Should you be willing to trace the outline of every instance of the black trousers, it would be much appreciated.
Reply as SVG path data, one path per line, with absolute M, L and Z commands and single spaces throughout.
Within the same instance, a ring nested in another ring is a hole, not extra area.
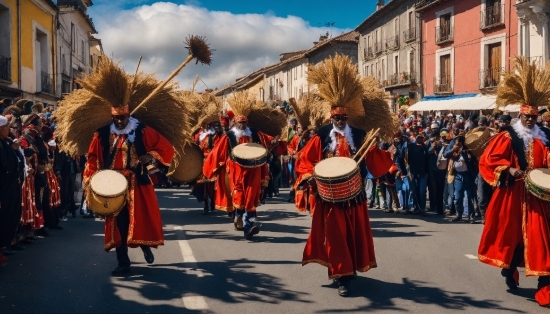
M 118 266 L 124 267 L 128 267 L 132 264 L 128 255 L 128 248 L 127 243 L 129 227 L 129 213 L 127 207 L 124 208 L 119 214 L 116 218 L 116 222 L 121 236 L 121 245 L 116 247 L 116 251 Z M 146 246 L 140 245 L 140 247 L 143 251 L 150 249 Z
M 61 181 L 59 182 L 60 186 L 61 206 L 60 210 L 60 214 L 63 216 L 67 215 L 67 213 L 71 213 L 75 212 L 75 205 L 74 196 L 75 188 L 76 174 L 67 173 L 67 174 L 63 176 Z
M 430 186 L 429 184 L 429 189 L 433 190 L 433 204 L 431 199 L 430 201 L 430 208 L 438 213 L 442 213 L 444 210 L 444 205 L 443 199 L 446 182 L 446 170 L 430 170 L 429 177 L 432 180 L 429 180 Z
M 21 187 L 17 181 L 15 181 L 0 191 L 0 248 L 9 245 L 15 237 L 17 228 L 20 222 L 22 210 L 21 203 Z
M 478 204 L 478 208 L 483 219 L 485 218 L 485 215 L 488 204 L 490 201 L 492 197 L 493 191 L 492 187 L 481 177 L 481 174 L 478 174 L 477 183 L 477 192 Z

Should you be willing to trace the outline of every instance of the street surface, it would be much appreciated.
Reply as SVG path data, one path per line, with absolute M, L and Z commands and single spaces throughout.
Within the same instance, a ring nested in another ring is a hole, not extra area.
M 259 207 L 260 234 L 251 241 L 245 240 L 241 232 L 236 231 L 226 214 L 219 211 L 204 217 L 201 205 L 189 196 L 187 189 L 160 189 L 157 193 L 163 216 L 166 245 L 154 251 L 155 263 L 147 266 L 140 249 L 130 249 L 130 257 L 134 263 L 129 277 L 113 278 L 109 272 L 117 266 L 115 251 L 108 254 L 103 251 L 103 222 L 98 219 L 71 218 L 62 224 L 64 230 L 50 230 L 51 235 L 26 246 L 26 250 L 9 257 L 8 264 L 0 269 L 0 313 L 215 313 L 362 313 L 366 312 L 411 313 L 541 313 L 548 311 L 539 307 L 533 299 L 537 278 L 526 278 L 520 269 L 520 288 L 514 295 L 508 292 L 498 269 L 477 262 L 477 246 L 482 228 L 481 224 L 453 223 L 440 216 L 430 215 L 426 217 L 398 214 L 386 214 L 378 209 L 370 210 L 378 267 L 360 275 L 352 284 L 352 297 L 341 298 L 328 279 L 326 268 L 316 264 L 301 266 L 302 252 L 309 232 L 310 216 L 295 211 L 293 205 L 285 202 L 289 190 L 283 190 L 280 198 L 268 199 L 268 204 Z

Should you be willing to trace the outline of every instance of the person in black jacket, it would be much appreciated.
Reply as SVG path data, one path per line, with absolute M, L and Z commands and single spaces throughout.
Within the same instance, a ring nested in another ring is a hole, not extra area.
M 71 213 L 73 218 L 76 217 L 76 206 L 74 198 L 76 175 L 78 171 L 78 165 L 75 159 L 69 156 L 65 152 L 61 152 L 56 145 L 54 153 L 55 154 L 54 163 L 54 170 L 60 185 L 61 203 L 60 213 L 62 217 L 62 221 L 66 221 L 68 213 Z
M 407 158 L 408 160 L 410 185 L 412 193 L 414 210 L 413 213 L 419 213 L 424 214 L 426 207 L 426 199 L 428 176 L 428 151 L 426 146 L 424 143 L 424 136 L 420 134 L 416 136 L 416 142 L 409 144 Z
M 445 180 L 447 169 L 441 166 L 440 156 L 441 150 L 445 148 L 438 134 L 431 134 L 428 153 L 429 188 L 432 192 L 432 199 L 430 199 L 430 209 L 436 211 L 438 215 L 443 215 L 443 199 L 445 184 L 446 184 Z
M 0 249 L 10 245 L 15 236 L 17 227 L 21 217 L 21 169 L 22 165 L 15 150 L 13 149 L 11 140 L 9 138 L 10 131 L 7 118 L 0 116 Z M 7 257 L 0 253 L 0 263 L 5 261 Z
M 459 135 L 448 145 L 444 153 L 445 158 L 452 158 L 449 162 L 453 162 L 452 169 L 455 175 L 454 182 L 454 206 L 457 212 L 457 216 L 451 220 L 454 221 L 461 221 L 463 216 L 464 208 L 463 202 L 465 191 L 466 193 L 469 213 L 468 214 L 468 220 L 473 223 L 473 217 L 475 217 L 475 212 L 473 207 L 472 194 L 474 183 L 474 179 L 477 174 L 477 162 L 475 158 L 468 150 L 464 143 L 466 138 L 462 135 Z

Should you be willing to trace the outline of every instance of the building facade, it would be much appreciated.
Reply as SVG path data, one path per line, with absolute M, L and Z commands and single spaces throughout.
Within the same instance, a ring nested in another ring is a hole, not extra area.
M 58 50 L 57 61 L 58 65 L 57 78 L 57 90 L 56 94 L 59 98 L 64 94 L 70 93 L 77 85 L 75 80 L 84 74 L 90 74 L 92 60 L 91 55 L 91 40 L 93 34 L 98 34 L 91 19 L 87 14 L 87 8 L 93 4 L 91 0 L 57 0 L 57 4 L 59 8 L 59 15 L 57 31 Z
M 384 1 L 378 2 L 376 11 L 359 25 L 355 30 L 360 33 L 358 49 L 358 55 L 359 73 L 364 76 L 374 76 L 391 96 L 393 109 L 398 110 L 396 100 L 402 96 L 408 97 L 411 104 L 421 99 L 423 93 L 421 75 L 420 19 L 415 11 L 416 0 L 393 0 L 384 5 Z
M 421 18 L 422 46 L 422 86 L 424 95 L 437 97 L 468 94 L 490 96 L 495 94 L 502 72 L 510 69 L 513 65 L 509 59 L 518 53 L 518 21 L 513 0 L 433 0 L 419 2 L 415 10 Z M 487 102 L 494 102 L 494 97 L 488 97 Z M 480 108 L 471 109 L 488 109 L 480 103 Z
M 550 58 L 550 1 L 544 0 L 519 0 L 515 5 L 519 21 L 518 40 L 518 54 L 529 57 L 532 60 L 540 61 L 544 65 Z
M 0 0 L 0 98 L 25 98 L 51 104 L 57 100 L 56 93 L 56 81 L 54 75 L 56 67 L 56 38 L 55 34 L 56 26 L 57 6 L 50 0 L 29 0 L 25 1 L 11 0 Z

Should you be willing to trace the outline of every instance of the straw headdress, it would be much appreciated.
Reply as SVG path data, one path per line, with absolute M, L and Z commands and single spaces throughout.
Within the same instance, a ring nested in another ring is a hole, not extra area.
M 111 123 L 111 107 L 129 106 L 130 110 L 134 109 L 160 85 L 160 81 L 150 74 L 137 73 L 133 76 L 127 74 L 120 66 L 107 56 L 103 56 L 102 60 L 92 74 L 85 76 L 77 81 L 83 88 L 74 91 L 59 103 L 59 108 L 55 114 L 58 120 L 57 133 L 63 144 L 63 150 L 72 155 L 76 154 L 81 155 L 86 153 L 94 133 L 97 129 Z M 188 128 L 187 109 L 175 94 L 176 84 L 168 84 L 146 102 L 144 104 L 141 110 L 134 115 L 139 121 L 153 128 L 167 138 L 178 152 L 182 150 L 184 146 L 191 139 L 183 132 Z
M 44 109 L 44 105 L 40 102 L 36 102 L 31 106 L 31 110 L 33 114 L 34 113 L 38 114 L 42 113 Z
M 372 77 L 362 78 L 358 75 L 356 67 L 349 57 L 337 54 L 332 58 L 327 59 L 317 66 L 310 66 L 308 72 L 308 82 L 317 86 L 313 93 L 322 101 L 316 103 L 312 112 L 312 117 L 316 116 L 318 122 L 330 118 L 329 107 L 347 107 L 350 125 L 367 131 L 380 128 L 380 135 L 384 138 L 390 138 L 399 127 L 396 115 L 392 114 L 388 105 L 385 91 L 379 87 L 379 83 Z M 319 113 L 324 111 L 324 115 Z
M 548 106 L 550 103 L 550 62 L 546 63 L 546 67 L 541 67 L 535 62 L 530 63 L 526 57 L 520 56 L 515 56 L 515 67 L 510 71 L 506 71 L 503 75 L 502 80 L 498 87 L 496 103 L 497 105 L 496 111 L 501 107 L 512 104 L 517 104 L 537 107 Z
M 21 117 L 22 113 L 23 115 L 23 110 L 17 106 L 16 105 L 12 105 L 3 110 L 3 114 L 4 116 L 8 114 L 10 114 L 14 116 L 15 117 Z
M 248 119 L 248 126 L 272 136 L 277 136 L 281 134 L 281 130 L 287 125 L 287 118 L 280 110 L 276 109 L 268 108 L 266 104 L 260 101 L 255 100 L 247 91 L 233 93 L 233 96 L 228 99 L 229 106 L 236 115 L 245 115 Z
M 212 123 L 220 120 L 220 114 L 223 108 L 223 104 L 220 98 L 216 97 L 213 94 L 207 93 L 205 94 L 199 95 L 202 103 L 198 118 L 196 123 L 193 128 L 193 133 L 195 132 L 204 125 Z

